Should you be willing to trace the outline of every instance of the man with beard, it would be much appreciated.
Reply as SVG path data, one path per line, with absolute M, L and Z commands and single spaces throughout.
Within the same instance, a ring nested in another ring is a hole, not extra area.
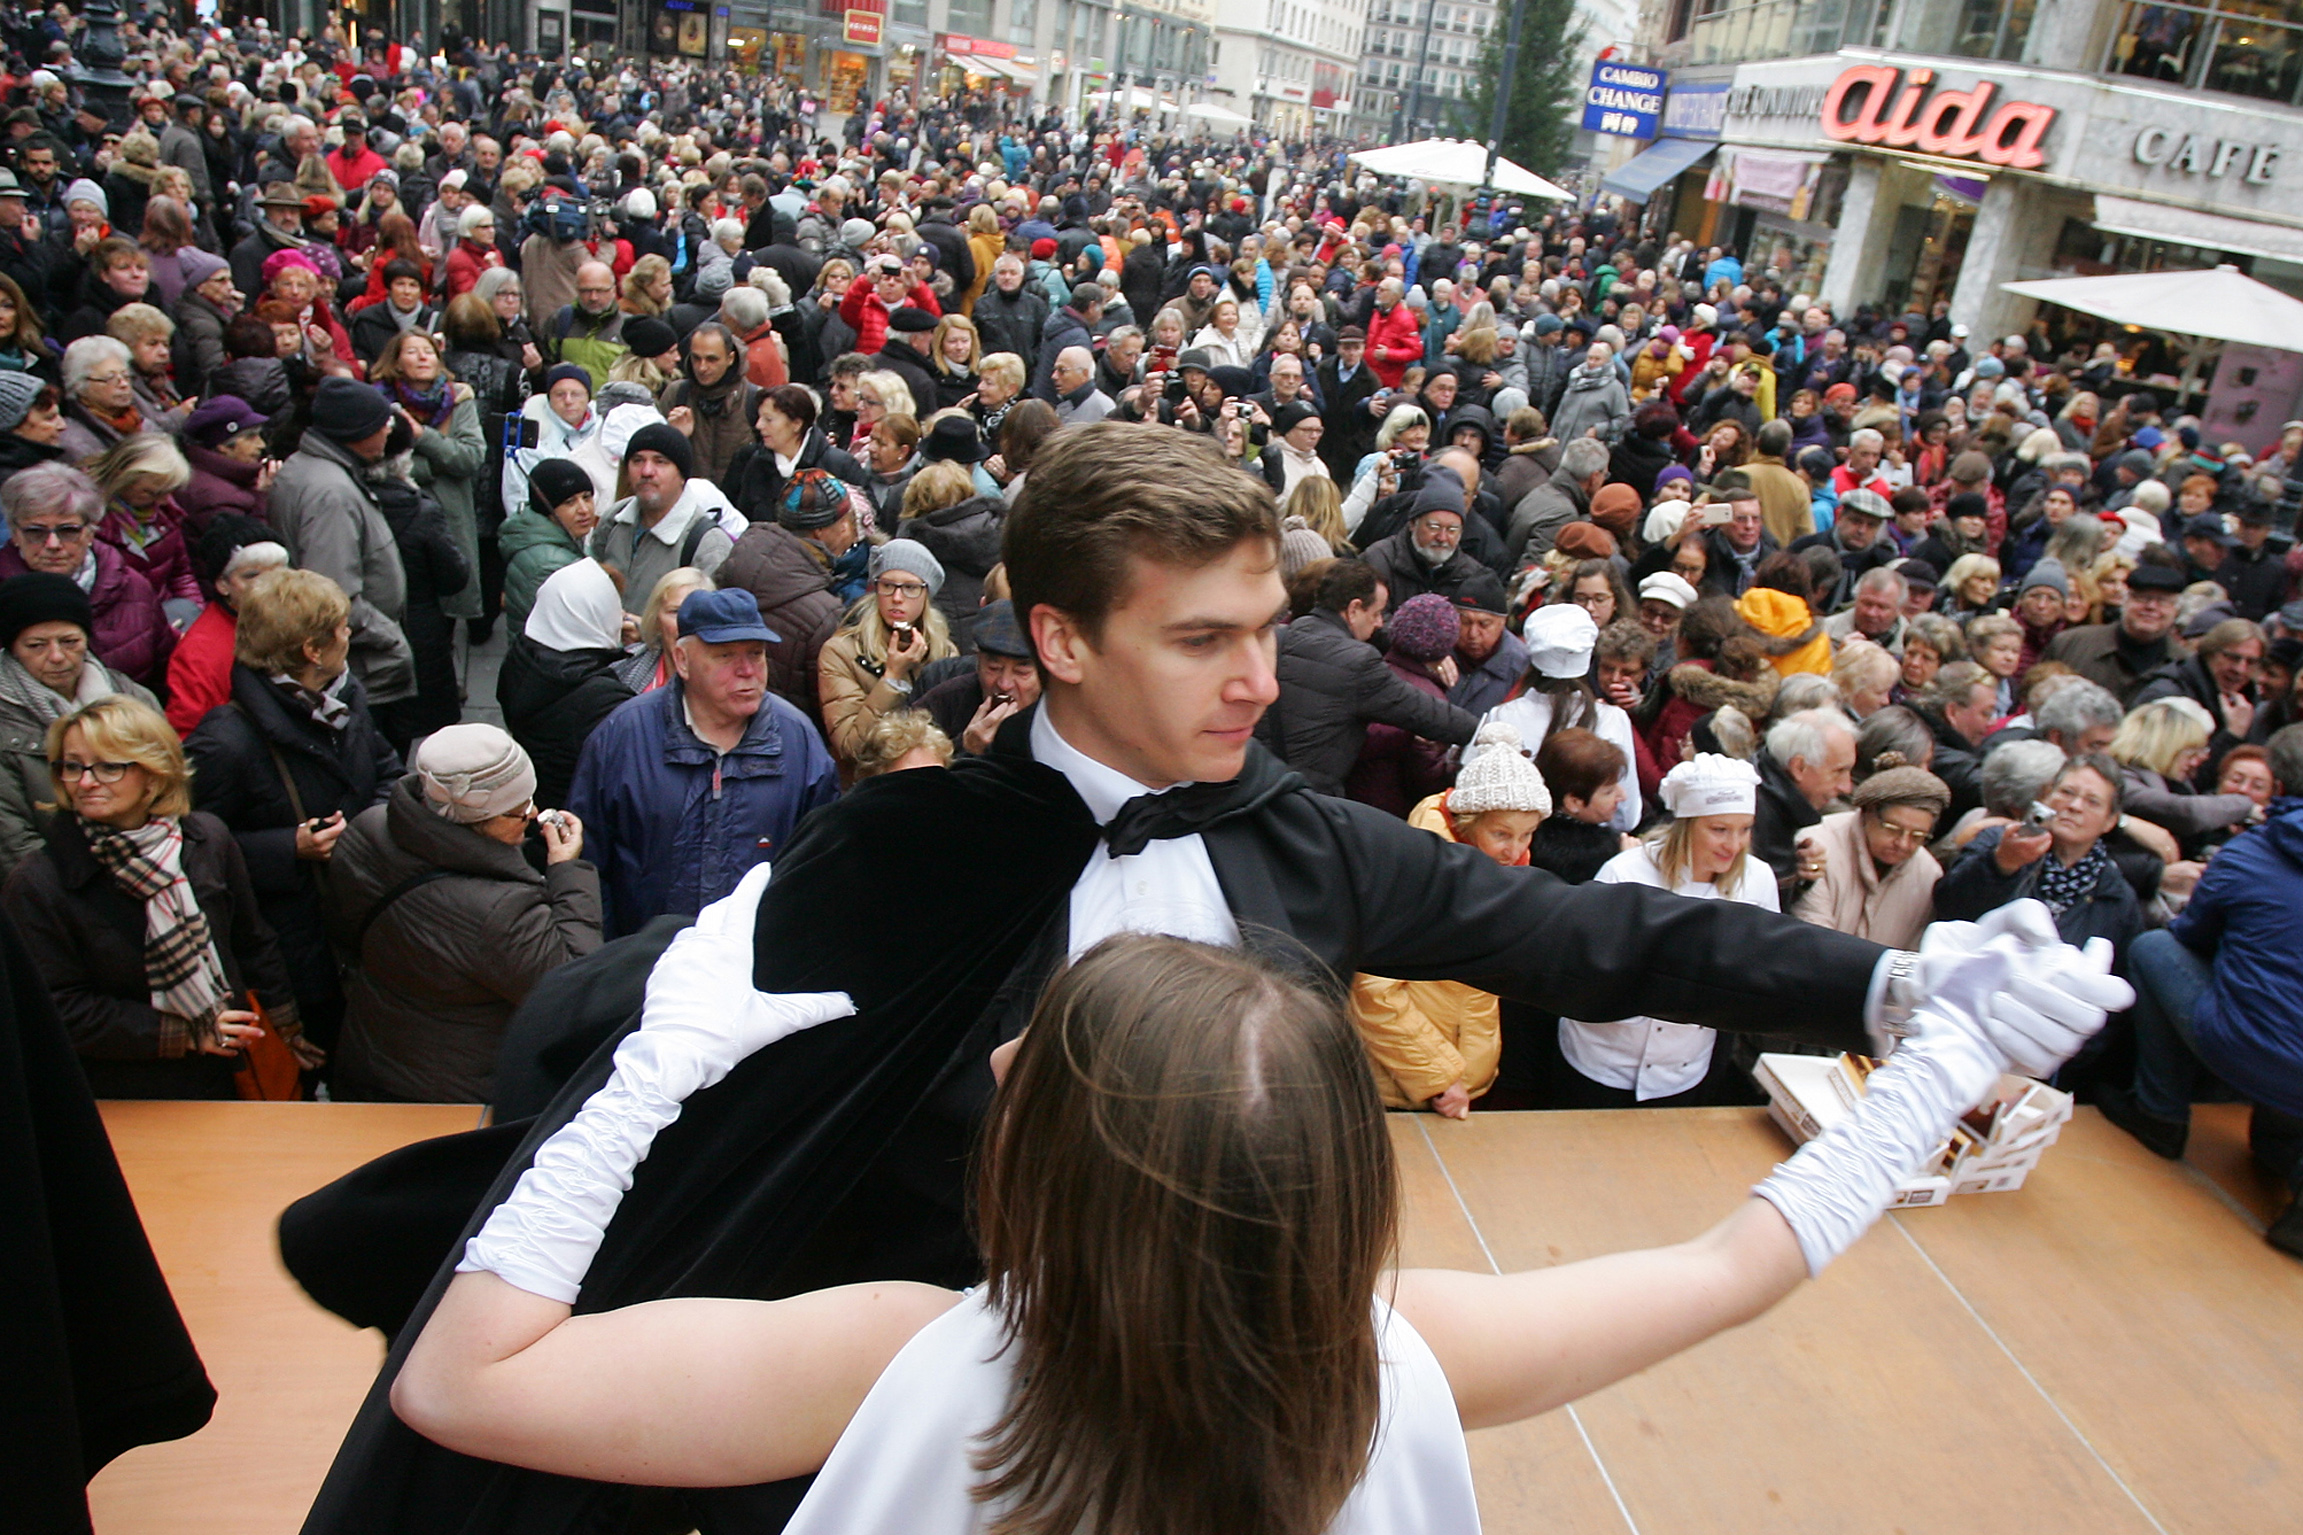
M 1395 607 L 1419 595 L 1435 593 L 1454 602 L 1468 594 L 1501 602 L 1501 583 L 1494 573 L 1462 548 L 1465 520 L 1465 487 L 1459 478 L 1437 466 L 1426 474 L 1406 526 L 1371 545 L 1361 557 L 1380 574 Z

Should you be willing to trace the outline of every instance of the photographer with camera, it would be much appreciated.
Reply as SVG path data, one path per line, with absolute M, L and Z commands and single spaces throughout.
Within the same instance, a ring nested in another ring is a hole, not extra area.
M 2123 778 L 2117 763 L 2100 753 L 2074 755 L 2027 817 L 2012 825 L 1988 828 L 1975 837 L 1935 888 L 1934 915 L 1937 920 L 1972 920 L 2018 899 L 2035 898 L 2046 904 L 2064 941 L 2082 943 L 2093 937 L 2109 938 L 2119 956 L 2144 928 L 2138 898 L 2103 844 L 2105 837 L 2120 824 Z
M 584 827 L 573 814 L 535 805 L 536 772 L 527 754 L 505 731 L 493 725 L 466 722 L 431 733 L 387 799 L 354 817 L 336 845 L 328 894 L 331 937 L 346 958 L 347 1011 L 332 1089 L 339 1099 L 483 1103 L 491 1099 L 496 1053 L 512 1012 L 546 973 L 592 952 L 603 941 L 599 874 L 583 857 Z M 544 870 L 532 868 L 523 850 L 530 837 L 540 840 Z

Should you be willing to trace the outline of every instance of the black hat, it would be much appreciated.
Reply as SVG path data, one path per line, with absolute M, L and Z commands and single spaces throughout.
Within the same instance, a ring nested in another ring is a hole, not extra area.
M 311 427 L 339 445 L 359 441 L 385 428 L 392 420 L 391 408 L 377 388 L 332 374 L 322 379 L 315 393 L 311 409 Z
M 1253 389 L 1253 376 L 1249 369 L 1228 364 L 1211 367 L 1207 370 L 1209 378 L 1217 384 L 1227 399 L 1247 395 Z
M 670 324 L 655 316 L 641 315 L 627 318 L 621 330 L 622 339 L 632 355 L 651 359 L 673 350 L 678 344 L 678 336 Z
M 977 651 L 1013 658 L 1033 659 L 1035 655 L 1032 645 L 1019 624 L 1011 601 L 1003 599 L 986 604 L 979 612 L 972 632 Z
M 2150 591 L 2172 593 L 2181 593 L 2187 584 L 2183 570 L 2167 559 L 2144 559 L 2129 573 L 2127 584 L 2130 591 Z
M 1450 599 L 1458 610 L 1505 616 L 1509 615 L 1509 606 L 1501 580 L 1490 571 L 1482 567 L 1475 570 L 1451 595 Z
M 72 622 L 93 638 L 94 618 L 90 597 L 69 577 L 32 571 L 0 582 L 0 649 L 11 645 L 24 630 L 34 624 L 53 621 Z
M 587 491 L 595 491 L 596 487 L 589 473 L 570 459 L 548 458 L 537 463 L 529 474 L 529 502 L 539 515 L 550 519 L 558 506 Z
M 919 449 L 922 458 L 929 462 L 945 461 L 967 464 L 980 463 L 988 455 L 980 433 L 972 421 L 961 415 L 948 414 L 936 418 Z
M 890 330 L 901 333 L 917 333 L 933 331 L 938 323 L 938 318 L 917 307 L 906 305 L 892 312 L 888 322 Z
M 777 512 L 777 521 L 786 529 L 796 532 L 807 532 L 830 526 L 848 514 L 850 505 L 846 485 L 824 470 L 810 468 L 796 470 L 789 481 Z
M 1283 436 L 1307 420 L 1315 417 L 1318 413 L 1310 406 L 1300 401 L 1295 401 L 1280 406 L 1272 414 L 1270 433 Z
M 633 457 L 644 451 L 653 451 L 670 460 L 685 478 L 693 478 L 695 474 L 693 449 L 688 438 L 666 422 L 651 422 L 633 434 L 624 452 L 623 461 L 628 464 Z
M 280 536 L 266 524 L 238 513 L 220 513 L 199 536 L 191 551 L 194 566 L 204 588 L 213 586 L 226 573 L 240 549 L 259 544 L 279 544 Z

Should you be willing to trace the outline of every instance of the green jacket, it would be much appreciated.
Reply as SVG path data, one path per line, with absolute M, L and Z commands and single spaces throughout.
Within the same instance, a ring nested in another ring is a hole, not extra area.
M 612 364 L 629 350 L 622 338 L 623 312 L 617 307 L 598 317 L 589 316 L 571 304 L 560 309 L 550 320 L 540 341 L 550 361 L 574 363 L 585 368 L 591 377 L 595 394 L 607 381 Z
M 542 583 L 558 570 L 585 557 L 582 549 L 560 524 L 527 506 L 507 517 L 498 533 L 499 546 L 505 565 L 502 598 L 504 612 L 514 634 L 522 631 Z
M 491 456 L 481 430 L 479 405 L 466 386 L 456 386 L 466 396 L 458 401 L 445 429 L 427 429 L 414 445 L 413 481 L 440 502 L 451 536 L 472 572 L 479 570 L 476 488 L 479 475 L 486 470 Z M 440 596 L 440 610 L 450 618 L 476 619 L 481 616 L 481 584 L 469 579 L 460 591 Z

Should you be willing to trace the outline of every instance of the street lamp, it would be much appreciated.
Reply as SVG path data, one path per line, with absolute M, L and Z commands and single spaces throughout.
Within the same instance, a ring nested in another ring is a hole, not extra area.
M 133 82 L 120 70 L 126 54 L 118 33 L 118 13 L 114 0 L 90 0 L 82 8 L 87 24 L 70 73 L 73 83 L 79 85 L 84 109 L 102 115 L 114 130 L 126 131 L 132 121 L 128 97 Z

